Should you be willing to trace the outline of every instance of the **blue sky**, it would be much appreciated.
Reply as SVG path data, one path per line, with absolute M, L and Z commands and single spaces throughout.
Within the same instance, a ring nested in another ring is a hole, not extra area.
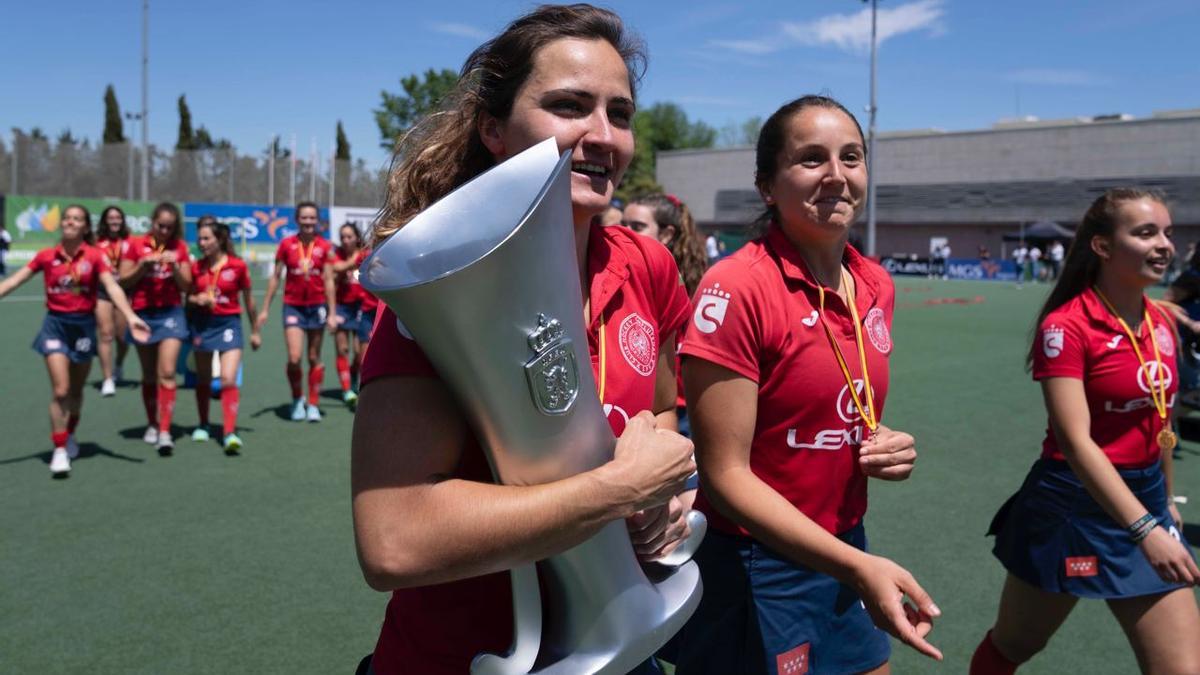
M 191 2 L 151 0 L 150 140 L 171 147 L 177 131 L 176 97 L 186 93 L 195 123 L 247 150 L 264 149 L 271 135 L 297 136 L 302 156 L 316 137 L 322 155 L 330 152 L 336 120 L 343 120 L 354 154 L 378 166 L 386 159 L 372 115 L 381 89 L 398 90 L 399 77 L 430 68 L 457 68 L 470 50 L 534 3 L 470 0 L 445 2 L 257 0 Z M 1019 113 L 1044 119 L 1121 112 L 1143 117 L 1156 110 L 1200 107 L 1200 60 L 1194 51 L 1200 26 L 1200 3 L 1177 0 L 1091 0 L 1084 2 L 945 0 L 880 1 L 879 129 L 978 129 Z M 836 96 L 857 113 L 868 102 L 867 12 L 861 0 L 643 2 L 609 2 L 646 40 L 651 58 L 638 102 L 674 101 L 694 117 L 717 127 L 768 114 L 780 104 L 803 93 L 824 92 Z M 52 136 L 68 126 L 76 135 L 98 140 L 102 130 L 104 86 L 112 82 L 124 111 L 140 106 L 140 1 L 136 0 L 9 2 L 0 47 L 0 135 L 8 137 L 10 127 L 40 127 Z

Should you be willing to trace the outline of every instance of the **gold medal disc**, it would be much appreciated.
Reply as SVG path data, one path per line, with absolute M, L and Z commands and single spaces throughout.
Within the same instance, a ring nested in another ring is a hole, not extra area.
M 1161 451 L 1170 451 L 1174 449 L 1177 444 L 1177 436 L 1170 428 L 1163 428 L 1158 434 L 1156 440 Z

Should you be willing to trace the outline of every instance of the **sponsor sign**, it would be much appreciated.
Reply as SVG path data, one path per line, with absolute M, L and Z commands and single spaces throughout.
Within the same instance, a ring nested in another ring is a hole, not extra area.
M 924 276 L 930 274 L 931 266 L 928 258 L 914 257 L 909 258 L 895 257 L 882 257 L 879 262 L 889 274 L 893 275 Z
M 953 258 L 946 260 L 947 276 L 951 279 L 1017 281 L 1018 270 L 1014 262 L 1009 260 L 1002 260 L 958 259 Z
M 276 244 L 285 237 L 296 234 L 297 229 L 293 217 L 295 207 L 237 204 L 186 203 L 183 210 L 185 225 L 185 238 L 192 243 L 196 240 L 196 220 L 203 215 L 212 215 L 220 222 L 230 226 L 233 241 L 240 242 L 244 241 L 250 244 Z M 323 236 L 328 237 L 329 209 L 323 207 L 320 212 Z
M 357 226 L 361 235 L 366 236 L 372 228 L 379 210 L 377 207 L 355 207 L 335 206 L 329 208 L 330 239 L 337 242 L 336 230 L 346 223 L 352 223 Z
M 83 205 L 90 212 L 94 231 L 101 213 L 108 205 L 116 205 L 125 212 L 127 223 L 133 234 L 144 234 L 149 231 L 151 215 L 156 202 L 101 199 L 85 199 L 55 196 L 8 195 L 4 200 L 4 224 L 13 238 L 13 247 L 25 249 L 41 249 L 56 244 L 59 238 L 59 228 L 64 210 L 71 204 Z

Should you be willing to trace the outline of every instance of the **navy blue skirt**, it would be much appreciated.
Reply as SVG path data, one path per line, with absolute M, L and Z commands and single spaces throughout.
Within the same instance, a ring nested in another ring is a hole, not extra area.
M 1138 544 L 1131 541 L 1126 526 L 1116 523 L 1091 496 L 1065 461 L 1040 459 L 1033 466 L 1020 490 L 1001 507 L 993 519 L 988 534 L 996 537 L 993 553 L 1010 573 L 1041 590 L 1088 598 L 1115 599 L 1162 594 L 1185 586 L 1164 581 L 1147 561 Z M 1118 470 L 1131 491 L 1170 534 L 1187 546 L 1180 530 L 1169 514 L 1164 476 L 1158 463 L 1141 469 Z
M 305 330 L 323 330 L 326 324 L 327 310 L 326 305 L 316 305 L 302 306 L 283 304 L 283 324 L 285 328 L 299 328 Z
M 791 561 L 750 538 L 709 530 L 697 553 L 704 589 L 699 607 L 677 637 L 676 675 L 783 674 L 799 673 L 840 675 L 871 670 L 890 660 L 891 647 L 887 634 L 875 626 L 856 592 L 834 578 Z M 862 524 L 838 536 L 847 543 L 865 552 L 867 544 Z
M 361 314 L 358 303 L 340 304 L 335 305 L 336 316 L 339 321 L 337 329 L 356 333 L 359 331 L 359 318 Z
M 94 313 L 74 313 L 49 311 L 46 315 L 41 328 L 30 347 L 44 356 L 56 353 L 65 354 L 71 362 L 82 363 L 90 360 L 95 356 L 96 342 L 96 323 Z
M 182 307 L 175 306 L 162 308 L 144 309 L 137 312 L 138 316 L 144 320 L 149 327 L 151 332 L 149 339 L 143 343 L 137 343 L 133 338 L 131 331 L 127 329 L 126 342 L 134 344 L 156 344 L 166 339 L 176 339 L 182 341 L 188 339 L 189 333 L 186 315 Z
M 361 343 L 365 343 L 369 342 L 374 326 L 376 318 L 377 310 L 365 311 L 360 310 L 358 313 L 358 336 Z
M 230 350 L 243 348 L 242 328 L 240 315 L 217 315 L 207 312 L 196 312 L 191 317 L 189 325 L 192 347 L 193 351 L 210 352 L 222 352 Z

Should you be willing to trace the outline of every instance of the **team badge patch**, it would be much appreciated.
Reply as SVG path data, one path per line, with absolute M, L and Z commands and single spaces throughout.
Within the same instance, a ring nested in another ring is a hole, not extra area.
M 694 314 L 693 321 L 697 329 L 706 334 L 712 334 L 723 322 L 731 297 L 730 293 L 720 290 L 720 284 L 716 283 L 712 288 L 706 288 L 701 290 Z
M 887 355 L 892 349 L 892 342 L 883 310 L 877 307 L 869 311 L 864 322 L 864 327 L 873 346 L 882 354 Z
M 1160 354 L 1164 357 L 1173 357 L 1175 352 L 1173 339 L 1169 330 L 1166 326 L 1160 324 L 1155 326 L 1154 333 L 1154 337 Z
M 619 329 L 619 343 L 622 354 L 631 367 L 642 376 L 649 376 L 653 371 L 655 363 L 657 345 L 654 326 L 635 313 L 626 317 L 621 323 Z
M 1064 333 L 1063 329 L 1054 325 L 1045 328 L 1042 335 L 1042 346 L 1045 356 L 1049 358 L 1057 358 L 1062 352 L 1064 344 Z
M 1092 577 L 1098 575 L 1098 560 L 1096 556 L 1081 556 L 1079 557 L 1067 557 L 1065 560 L 1065 573 L 1067 577 Z
M 227 282 L 233 281 L 235 278 L 235 272 L 232 270 L 223 270 L 220 275 L 220 279 Z
M 810 643 L 806 643 L 776 656 L 777 672 L 781 675 L 804 675 L 809 672 L 809 661 Z

